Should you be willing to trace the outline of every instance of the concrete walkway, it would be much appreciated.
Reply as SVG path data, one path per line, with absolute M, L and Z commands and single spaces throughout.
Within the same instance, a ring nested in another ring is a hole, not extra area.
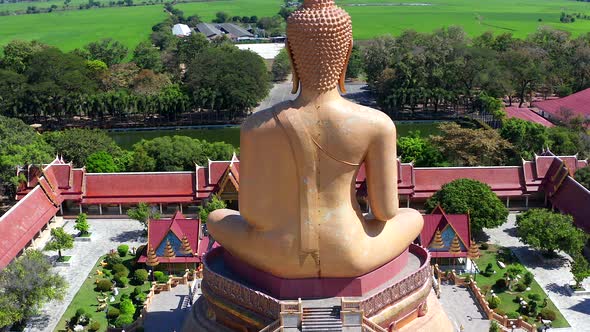
M 543 258 L 538 251 L 530 248 L 521 242 L 516 235 L 516 229 L 515 222 L 517 213 L 510 213 L 507 223 L 495 229 L 486 229 L 485 231 L 490 237 L 489 242 L 501 245 L 510 248 L 516 255 L 521 262 L 535 275 L 535 279 L 546 292 L 549 297 L 559 309 L 571 326 L 571 328 L 563 329 L 550 329 L 554 331 L 563 331 L 590 332 L 590 296 L 570 296 L 566 286 L 573 283 L 573 277 L 569 270 L 568 255 L 562 254 L 559 258 L 550 260 Z M 590 286 L 590 279 L 586 279 L 583 284 L 587 290 Z
M 180 332 L 185 318 L 190 311 L 192 303 L 189 303 L 189 290 L 187 285 L 180 285 L 173 288 L 168 292 L 161 292 L 155 296 L 149 307 L 144 323 L 145 332 Z M 194 297 L 193 302 L 200 296 L 200 287 Z
M 477 304 L 475 299 L 467 288 L 443 283 L 440 288 L 441 290 L 441 296 L 439 300 L 454 326 L 456 331 L 489 331 L 490 322 L 485 316 Z M 464 330 L 460 330 L 462 326 Z
M 43 307 L 40 315 L 31 319 L 27 327 L 27 331 L 54 331 L 58 322 L 94 266 L 99 257 L 121 244 L 127 244 L 131 247 L 137 247 L 147 241 L 142 237 L 143 229 L 137 221 L 126 219 L 89 219 L 92 242 L 75 242 L 72 250 L 61 251 L 65 255 L 72 256 L 69 267 L 53 267 L 56 271 L 66 279 L 68 286 L 63 302 L 50 302 Z M 77 233 L 72 226 L 76 223 L 72 220 L 68 220 L 64 227 L 67 232 L 73 234 Z M 57 255 L 57 252 L 47 251 L 47 255 Z

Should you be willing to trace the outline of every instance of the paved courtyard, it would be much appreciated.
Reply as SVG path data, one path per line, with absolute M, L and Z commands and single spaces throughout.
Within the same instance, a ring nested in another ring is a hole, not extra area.
M 162 292 L 156 295 L 153 300 L 148 309 L 148 313 L 145 319 L 144 326 L 146 332 L 177 332 L 181 331 L 182 325 L 187 314 L 191 310 L 189 296 L 189 290 L 187 285 L 180 285 L 167 292 Z M 193 298 L 194 302 L 200 295 L 200 287 L 198 287 L 197 292 Z M 201 283 L 198 279 L 196 282 Z
M 490 237 L 489 242 L 501 245 L 510 248 L 524 265 L 534 274 L 537 281 L 545 290 L 550 298 L 560 310 L 572 328 L 562 329 L 551 329 L 554 331 L 563 331 L 590 332 L 590 296 L 570 296 L 567 290 L 567 285 L 573 283 L 573 277 L 569 271 L 568 258 L 566 254 L 557 259 L 549 260 L 543 258 L 538 251 L 531 249 L 517 238 L 515 225 L 516 213 L 511 213 L 506 224 L 494 229 L 484 230 Z M 590 277 L 584 281 L 584 286 L 588 289 L 590 286 Z
M 460 327 L 463 327 L 463 331 L 488 331 L 490 323 L 480 309 L 475 300 L 467 288 L 443 283 L 441 286 L 441 294 L 440 301 L 446 313 L 455 327 L 455 331 L 461 331 Z
M 136 220 L 122 219 L 88 219 L 92 236 L 92 242 L 83 242 L 75 241 L 73 249 L 62 251 L 64 255 L 72 256 L 69 267 L 53 267 L 57 272 L 65 278 L 68 283 L 68 288 L 63 301 L 59 302 L 54 301 L 47 304 L 41 309 L 41 314 L 30 321 L 26 331 L 45 331 L 50 332 L 54 330 L 57 324 L 99 257 L 103 255 L 111 249 L 115 249 L 118 245 L 123 243 L 137 247 L 146 241 L 142 236 L 143 231 L 141 226 Z M 74 229 L 75 220 L 67 220 L 64 227 L 66 231 L 72 234 L 77 233 Z M 57 255 L 57 252 L 45 252 L 49 255 Z

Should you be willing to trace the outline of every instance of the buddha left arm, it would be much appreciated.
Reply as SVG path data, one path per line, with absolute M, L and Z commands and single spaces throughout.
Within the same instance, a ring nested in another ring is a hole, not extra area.
M 396 129 L 394 124 L 386 115 L 379 118 L 378 128 L 371 142 L 365 159 L 367 187 L 368 191 L 368 199 L 371 209 L 372 214 L 377 220 L 386 221 L 391 219 L 397 214 L 399 206 L 397 184 L 397 168 L 396 143 Z

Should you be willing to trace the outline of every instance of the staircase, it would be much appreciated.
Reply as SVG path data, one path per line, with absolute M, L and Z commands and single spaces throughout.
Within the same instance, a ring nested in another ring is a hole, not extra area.
M 319 307 L 311 308 L 313 307 L 303 308 L 303 315 L 301 329 L 302 332 L 310 332 L 333 331 L 342 331 L 342 322 L 340 316 L 340 306 L 336 306 L 332 307 Z

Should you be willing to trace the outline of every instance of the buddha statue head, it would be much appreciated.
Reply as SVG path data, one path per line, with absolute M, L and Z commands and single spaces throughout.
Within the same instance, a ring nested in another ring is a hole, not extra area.
M 293 74 L 293 93 L 298 92 L 299 84 L 303 87 L 312 89 L 321 93 L 331 90 L 337 86 L 344 92 L 344 79 L 353 41 L 351 20 L 349 14 L 335 4 L 333 0 L 304 0 L 303 5 L 289 16 L 287 23 L 287 48 L 291 59 Z

